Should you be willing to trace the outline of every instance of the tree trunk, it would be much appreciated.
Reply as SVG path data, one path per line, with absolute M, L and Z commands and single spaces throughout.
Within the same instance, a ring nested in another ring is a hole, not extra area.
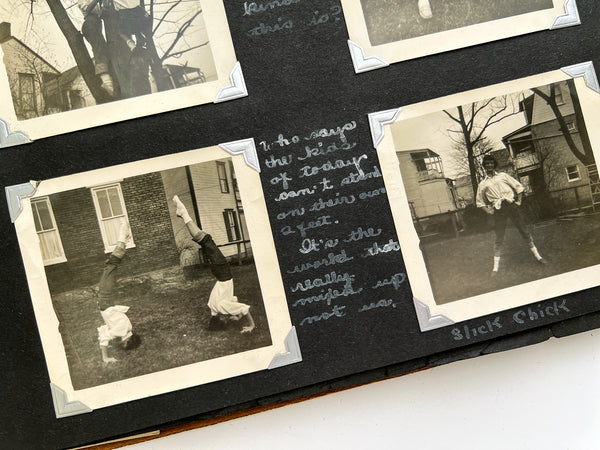
M 464 137 L 465 144 L 467 151 L 467 156 L 470 176 L 473 192 L 474 198 L 477 192 L 478 186 L 477 173 L 475 165 L 474 154 L 473 142 L 471 140 L 471 134 L 467 126 L 462 106 L 458 106 L 457 108 L 459 115 L 460 124 Z
M 92 95 L 98 104 L 107 102 L 113 100 L 105 90 L 101 88 L 99 79 L 95 73 L 94 64 L 86 48 L 82 34 L 75 28 L 62 4 L 59 0 L 47 0 L 47 2 L 56 22 L 67 41 L 80 72 Z
M 568 80 L 567 83 L 571 98 L 573 102 L 575 112 L 576 124 L 583 146 L 583 153 L 585 154 L 585 158 L 587 162 L 583 161 L 582 162 L 587 165 L 595 163 L 593 156 L 593 152 L 586 125 L 578 95 L 576 90 L 574 80 Z

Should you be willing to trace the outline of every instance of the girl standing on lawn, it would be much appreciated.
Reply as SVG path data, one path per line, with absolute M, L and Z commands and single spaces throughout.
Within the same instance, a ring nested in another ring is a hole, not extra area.
M 115 305 L 115 292 L 117 281 L 117 270 L 126 252 L 126 243 L 130 238 L 130 229 L 127 220 L 123 219 L 118 233 L 117 244 L 115 248 L 106 261 L 104 269 L 99 283 L 98 300 L 98 307 L 105 324 L 98 328 L 98 338 L 103 361 L 107 364 L 118 361 L 113 357 L 108 357 L 108 347 L 111 340 L 120 338 L 121 346 L 125 349 L 134 349 L 139 343 L 139 338 L 133 334 L 131 322 L 125 313 L 129 310 L 129 306 Z
M 223 254 L 216 245 L 211 236 L 199 228 L 189 215 L 183 203 L 179 200 L 178 196 L 174 196 L 173 200 L 176 205 L 176 215 L 183 219 L 187 229 L 194 241 L 200 245 L 206 258 L 209 262 L 211 271 L 213 275 L 217 280 L 210 294 L 208 303 L 211 313 L 211 323 L 222 318 L 236 321 L 245 318 L 247 325 L 242 328 L 241 333 L 249 333 L 256 327 L 252 316 L 250 312 L 250 306 L 239 302 L 234 293 L 233 277 L 229 263 Z

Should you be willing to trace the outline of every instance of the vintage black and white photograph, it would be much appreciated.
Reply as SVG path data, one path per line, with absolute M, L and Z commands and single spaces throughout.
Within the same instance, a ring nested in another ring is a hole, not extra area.
M 431 298 L 435 306 L 450 306 L 470 298 L 485 302 L 485 295 L 501 291 L 509 298 L 508 289 L 540 282 L 550 285 L 553 277 L 574 275 L 568 288 L 571 292 L 586 287 L 585 277 L 577 271 L 593 268 L 595 275 L 600 267 L 600 181 L 597 164 L 598 151 L 590 136 L 599 110 L 590 110 L 583 96 L 596 97 L 594 105 L 598 108 L 598 94 L 585 86 L 577 87 L 577 79 L 566 79 L 511 92 L 498 90 L 496 95 L 446 107 L 402 120 L 402 116 L 388 128 L 393 139 L 388 152 L 394 152 L 401 192 L 396 201 L 402 201 L 403 226 L 410 224 L 411 230 L 404 233 L 404 240 L 411 239 L 422 262 L 421 270 L 431 290 Z M 530 296 L 520 299 L 525 303 L 535 302 L 540 291 L 532 288 Z
M 3 58 L 1 67 L 3 97 L 7 100 L 0 110 L 0 119 L 16 118 L 15 129 L 39 135 L 37 122 L 43 123 L 43 118 L 62 113 L 78 111 L 89 107 L 127 100 L 128 118 L 189 106 L 189 97 L 194 94 L 194 104 L 212 102 L 221 87 L 228 85 L 228 77 L 235 64 L 235 58 L 221 1 L 179 0 L 55 0 L 40 2 L 25 0 L 6 0 L 0 6 L 0 46 Z M 123 119 L 114 112 L 126 108 L 113 106 L 102 110 L 102 124 Z M 81 115 L 74 113 L 69 116 L 81 121 L 75 129 L 91 126 Z M 149 101 L 148 94 L 161 96 Z M 158 111 L 153 104 L 164 103 Z M 21 123 L 34 120 L 31 125 Z
M 208 363 L 195 378 L 194 385 L 256 370 L 254 359 L 260 360 L 260 354 L 273 357 L 283 341 L 276 331 L 290 316 L 278 317 L 287 310 L 284 297 L 277 286 L 278 267 L 267 250 L 255 248 L 270 235 L 255 201 L 249 206 L 243 201 L 248 189 L 260 189 L 260 185 L 250 185 L 254 170 L 245 165 L 242 157 L 231 157 L 218 148 L 207 161 L 169 168 L 169 159 L 160 158 L 164 169 L 119 177 L 123 169 L 104 169 L 100 177 L 89 175 L 87 184 L 73 189 L 52 189 L 30 199 L 30 210 L 24 210 L 19 219 L 23 227 L 31 226 L 35 236 L 29 236 L 29 251 L 38 250 L 46 285 L 32 290 L 34 305 L 45 300 L 35 296 L 35 289 L 47 292 L 58 327 L 52 342 L 63 352 L 72 389 L 76 393 L 87 389 L 201 363 Z M 210 361 L 224 361 L 233 354 L 236 366 L 224 374 L 210 365 Z M 41 334 L 52 331 L 50 317 L 38 317 Z M 18 233 L 22 241 L 27 235 L 26 227 Z
M 367 56 L 377 56 L 389 63 L 396 62 L 518 35 L 550 28 L 557 16 L 566 14 L 565 6 L 566 0 L 405 0 L 398 1 L 377 0 L 341 0 L 344 10 L 351 40 L 363 48 Z

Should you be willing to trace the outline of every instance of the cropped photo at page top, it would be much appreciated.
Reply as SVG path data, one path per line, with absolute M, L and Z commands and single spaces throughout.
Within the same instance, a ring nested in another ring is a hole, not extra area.
M 175 2 L 146 2 L 143 7 L 138 0 L 53 0 L 46 2 L 26 2 L 15 0 L 4 0 L 0 6 L 0 96 L 7 101 L 0 102 L 0 125 L 8 129 L 6 135 L 0 137 L 0 147 L 20 144 L 44 137 L 191 106 L 234 99 L 247 95 L 240 66 L 237 62 L 222 0 L 195 0 Z
M 387 117 L 374 138 L 407 271 L 423 331 L 597 286 L 600 282 L 600 253 L 593 244 L 600 229 L 600 183 L 597 164 L 600 157 L 600 130 L 593 126 L 600 119 L 600 96 L 597 79 L 591 62 L 543 74 L 370 115 L 372 121 Z
M 251 162 L 256 153 L 253 140 L 246 140 L 241 154 L 239 144 L 211 147 L 43 181 L 21 199 L 14 223 L 19 240 L 38 327 L 50 376 L 57 417 L 61 417 L 297 362 L 301 355 L 287 350 L 295 341 L 257 169 Z
M 480 1 L 466 0 L 404 0 L 392 2 L 384 0 L 341 0 L 350 38 L 348 42 L 355 71 L 359 73 L 388 66 L 389 64 L 542 30 L 561 28 L 581 24 L 575 0 L 484 0 Z

